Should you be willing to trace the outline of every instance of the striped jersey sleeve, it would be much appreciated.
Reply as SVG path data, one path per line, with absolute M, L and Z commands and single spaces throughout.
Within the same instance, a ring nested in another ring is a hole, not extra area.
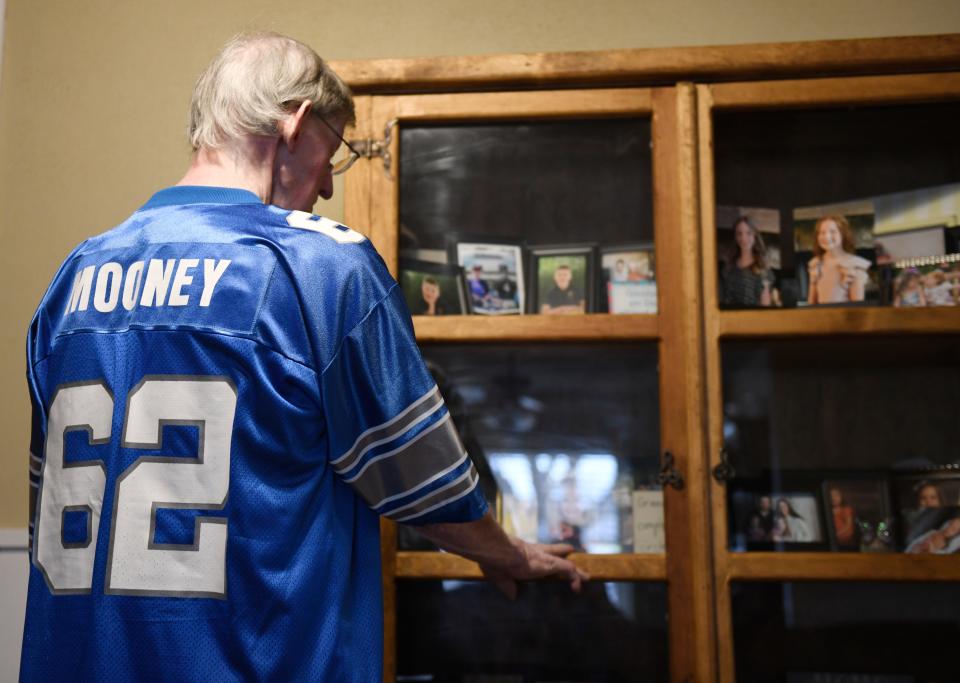
M 27 349 L 27 371 L 26 375 L 31 403 L 31 429 L 29 445 L 29 516 L 29 544 L 32 550 L 35 522 L 36 504 L 40 483 L 45 437 L 45 415 L 42 401 L 36 379 L 34 366 L 36 352 L 38 321 L 35 317 L 28 336 Z
M 330 464 L 337 475 L 364 499 L 371 509 L 395 521 L 415 525 L 443 522 L 466 522 L 481 518 L 488 508 L 478 488 L 478 474 L 462 444 L 443 399 L 416 346 L 412 326 L 398 287 L 394 289 L 348 334 L 322 374 L 322 389 L 330 442 Z

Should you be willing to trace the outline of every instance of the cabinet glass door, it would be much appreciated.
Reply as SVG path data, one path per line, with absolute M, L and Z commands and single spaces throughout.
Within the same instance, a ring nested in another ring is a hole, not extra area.
M 861 611 L 863 635 L 851 634 L 852 648 L 881 642 L 880 650 L 892 647 L 872 622 L 869 600 L 910 600 L 907 584 L 870 584 L 884 580 L 955 581 L 960 574 L 960 504 L 960 461 L 957 457 L 955 419 L 960 390 L 960 134 L 954 122 L 960 113 L 960 76 L 943 74 L 699 86 L 704 311 L 717 608 L 721 680 L 836 680 L 830 676 L 878 674 L 877 680 L 925 680 L 922 668 L 889 666 L 889 657 L 814 655 L 813 641 L 834 642 L 830 614 L 813 615 L 813 600 L 823 600 L 848 616 Z M 798 652 L 773 665 L 778 638 L 797 641 Z M 759 615 L 766 599 L 770 622 Z
M 689 551 L 691 527 L 705 535 L 708 521 L 702 480 L 687 469 L 702 466 L 702 447 L 688 406 L 701 400 L 699 379 L 687 370 L 697 366 L 698 311 L 685 303 L 697 295 L 694 213 L 680 209 L 694 199 L 693 185 L 680 176 L 693 167 L 694 92 L 688 85 L 681 89 L 610 89 L 369 97 L 358 102 L 360 136 L 390 131 L 389 163 L 361 163 L 357 174 L 347 178 L 347 223 L 364 227 L 404 290 L 421 348 L 451 406 L 467 447 L 483 474 L 484 491 L 505 528 L 530 542 L 569 541 L 593 581 L 580 607 L 583 622 L 600 634 L 613 625 L 657 645 L 654 649 L 632 641 L 604 649 L 594 672 L 563 643 L 562 614 L 527 634 L 538 642 L 522 645 L 526 611 L 559 599 L 558 586 L 546 580 L 527 587 L 533 602 L 502 605 L 496 610 L 475 564 L 435 550 L 414 531 L 384 525 L 387 675 L 440 677 L 432 680 L 617 680 L 710 677 L 713 664 L 712 625 L 697 617 L 710 611 L 709 585 L 692 580 L 696 571 L 708 571 L 709 550 Z M 502 630 L 501 656 L 478 657 L 449 641 L 440 605 L 459 605 L 467 611 L 490 604 L 489 623 L 476 628 Z M 409 606 L 423 590 L 437 603 L 434 612 L 419 613 Z M 662 648 L 681 636 L 694 647 Z M 689 265 L 661 270 L 664 260 Z M 422 657 L 443 650 L 444 657 Z

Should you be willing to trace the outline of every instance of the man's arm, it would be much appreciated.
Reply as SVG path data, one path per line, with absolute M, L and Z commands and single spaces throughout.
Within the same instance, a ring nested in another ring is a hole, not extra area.
M 565 558 L 573 551 L 572 546 L 565 544 L 533 544 L 508 536 L 488 512 L 480 520 L 464 523 L 442 523 L 425 525 L 416 527 L 418 531 L 441 548 L 477 562 L 488 579 L 493 582 L 511 599 L 517 595 L 517 581 L 553 576 L 568 580 L 573 591 L 579 592 L 583 581 L 589 579 L 589 575 Z

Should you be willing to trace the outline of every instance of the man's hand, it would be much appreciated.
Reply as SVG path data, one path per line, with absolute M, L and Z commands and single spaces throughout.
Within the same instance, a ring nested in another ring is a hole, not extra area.
M 489 514 L 479 520 L 466 523 L 446 523 L 421 526 L 418 530 L 441 548 L 475 561 L 480 565 L 485 577 L 496 585 L 508 598 L 515 599 L 517 592 L 517 581 L 554 577 L 569 581 L 571 589 L 576 592 L 580 591 L 582 582 L 589 579 L 589 575 L 566 558 L 573 551 L 573 547 L 566 544 L 530 544 L 516 538 L 509 537 Z
M 519 561 L 513 567 L 503 568 L 480 563 L 484 576 L 498 587 L 505 596 L 512 600 L 516 598 L 518 590 L 517 581 L 548 577 L 561 577 L 569 581 L 571 589 L 576 593 L 580 592 L 583 581 L 589 580 L 589 575 L 565 558 L 574 551 L 573 547 L 567 544 L 530 544 L 516 538 L 508 538 L 519 552 Z

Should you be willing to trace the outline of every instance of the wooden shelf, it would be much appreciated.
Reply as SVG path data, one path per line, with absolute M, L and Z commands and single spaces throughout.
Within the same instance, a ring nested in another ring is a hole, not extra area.
M 576 553 L 570 557 L 576 564 L 590 574 L 591 580 L 598 581 L 628 580 L 637 581 L 666 581 L 666 560 L 663 554 L 623 554 L 599 555 Z M 477 564 L 452 554 L 436 552 L 419 552 L 399 551 L 396 557 L 396 574 L 397 578 L 416 579 L 481 579 L 482 575 Z
M 685 80 L 728 80 L 845 74 L 916 71 L 938 71 L 954 68 L 960 63 L 960 38 L 956 35 L 837 40 L 813 42 L 670 48 L 649 48 L 575 52 L 333 61 L 330 66 L 358 93 L 469 90 L 515 87 L 551 87 L 576 84 L 672 83 Z
M 885 554 L 857 553 L 794 553 L 750 552 L 746 553 L 727 553 L 726 558 L 726 580 L 731 581 L 737 580 L 750 581 L 828 580 L 899 581 L 960 581 L 960 555 L 922 555 L 897 553 Z
M 658 316 L 654 314 L 613 315 L 609 314 L 587 314 L 567 316 L 533 315 L 491 316 L 413 316 L 417 339 L 421 342 L 587 341 L 657 340 L 659 336 Z
M 898 308 L 884 307 L 828 308 L 811 308 L 783 310 L 763 310 L 721 311 L 719 315 L 718 336 L 727 338 L 738 337 L 754 337 L 893 334 L 929 334 L 960 333 L 960 307 Z

